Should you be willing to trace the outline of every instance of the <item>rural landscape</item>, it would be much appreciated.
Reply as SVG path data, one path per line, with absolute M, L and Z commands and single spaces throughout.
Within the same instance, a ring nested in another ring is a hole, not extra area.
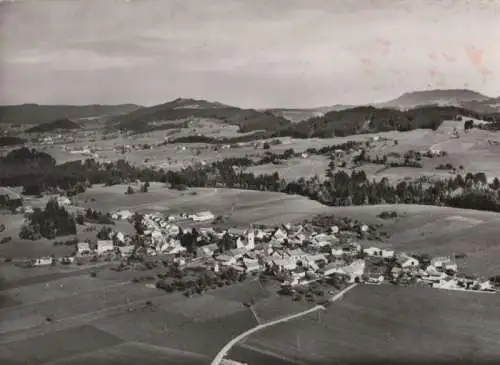
M 458 0 L 454 12 L 439 2 L 432 5 L 446 29 L 428 46 L 425 30 L 438 29 L 423 1 L 359 5 L 313 1 L 267 2 L 213 1 L 210 5 L 195 1 L 119 0 L 87 1 L 0 1 L 0 34 L 6 57 L 1 59 L 0 122 L 0 363 L 58 365 L 99 364 L 323 365 L 334 364 L 500 364 L 500 88 L 499 51 L 469 43 L 484 40 L 477 31 L 454 32 L 457 22 L 468 25 L 480 25 L 500 37 L 500 3 L 486 1 L 483 9 Z M 424 83 L 420 63 L 401 61 L 402 72 L 388 71 L 376 62 L 408 52 L 432 69 Z M 329 87 L 311 69 L 330 76 L 324 60 L 331 56 L 334 67 L 343 69 L 353 81 L 348 87 L 342 73 L 334 73 Z M 396 35 L 408 24 L 419 21 L 426 29 L 404 29 L 417 40 L 418 54 Z M 344 48 L 341 26 L 351 30 L 353 48 Z M 368 32 L 357 30 L 351 19 L 364 19 Z M 382 53 L 361 53 L 367 43 Z M 26 19 L 34 32 L 28 38 L 23 23 Z M 349 71 L 354 59 L 362 59 L 358 70 Z M 383 23 L 395 34 L 387 41 Z

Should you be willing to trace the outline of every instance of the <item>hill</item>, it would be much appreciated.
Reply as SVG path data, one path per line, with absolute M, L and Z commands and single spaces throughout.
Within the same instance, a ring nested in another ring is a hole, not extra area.
M 79 129 L 80 127 L 78 124 L 66 118 L 61 118 L 63 119 L 58 119 L 54 121 L 40 124 L 25 131 L 27 133 L 37 133 L 50 132 L 58 130 L 64 130 Z
M 355 106 L 341 105 L 330 106 L 313 108 L 288 108 L 268 109 L 268 111 L 277 116 L 282 117 L 289 120 L 293 123 L 297 123 L 314 117 L 319 117 L 331 111 L 338 111 L 352 108 Z
M 286 126 L 291 123 L 284 118 L 276 116 L 267 111 L 259 111 L 252 109 L 243 109 L 226 105 L 216 102 L 211 102 L 203 100 L 187 99 L 179 98 L 162 104 L 137 110 L 125 115 L 117 117 L 113 120 L 118 127 L 140 133 L 155 130 L 169 129 L 181 122 L 185 121 L 190 118 L 203 118 L 219 120 L 223 123 L 239 126 L 239 132 L 248 132 L 260 130 L 273 131 Z
M 479 101 L 470 101 L 463 104 L 466 108 L 482 113 L 499 113 L 500 111 L 500 97 L 495 97 L 497 98 L 490 98 L 485 100 Z
M 87 118 L 125 114 L 140 108 L 140 106 L 132 104 L 112 105 L 49 105 L 27 104 L 20 105 L 0 106 L 0 123 L 17 124 L 40 124 L 50 122 L 58 119 L 65 118 L 74 119 Z
M 424 106 L 429 106 L 433 105 L 438 106 L 464 106 L 464 104 L 471 102 L 482 102 L 491 98 L 474 91 L 465 89 L 434 89 L 436 90 L 431 90 L 408 92 L 393 100 L 376 105 L 378 107 L 385 108 L 408 109 Z
M 362 133 L 372 133 L 390 131 L 394 130 L 401 131 L 407 131 L 421 128 L 424 129 L 437 129 L 444 120 L 455 120 L 458 115 L 480 119 L 484 119 L 490 116 L 482 115 L 466 109 L 452 106 L 441 107 L 433 106 L 421 107 L 404 111 L 387 108 L 376 108 L 372 106 L 363 106 L 339 111 L 332 111 L 321 117 L 317 117 L 306 120 L 283 129 L 279 132 L 281 136 L 290 136 L 300 138 L 308 138 L 312 137 L 327 138 L 335 136 L 344 136 Z

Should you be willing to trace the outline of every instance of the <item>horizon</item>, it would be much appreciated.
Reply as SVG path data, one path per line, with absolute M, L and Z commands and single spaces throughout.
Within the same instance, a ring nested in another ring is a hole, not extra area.
M 197 0 L 88 0 L 0 1 L 1 105 L 103 105 L 134 104 L 145 106 L 161 104 L 179 97 L 215 101 L 243 108 L 266 109 L 278 108 L 299 109 L 325 107 L 335 105 L 368 105 L 388 101 L 410 92 L 438 89 L 467 89 L 492 97 L 500 96 L 500 52 L 494 41 L 500 37 L 500 3 L 484 2 L 473 4 L 466 0 L 451 0 L 436 2 L 421 0 L 373 0 L 369 2 L 310 0 L 265 1 L 219 0 L 208 3 Z
M 363 106 L 375 106 L 379 103 L 389 102 L 407 94 L 425 92 L 450 91 L 465 91 L 474 92 L 490 98 L 500 97 L 495 95 L 488 95 L 480 91 L 469 89 L 460 89 L 427 89 L 408 91 L 386 100 L 380 101 L 376 101 L 360 104 L 335 104 L 314 106 L 296 107 L 281 106 L 271 107 L 259 107 L 247 108 L 249 109 L 262 110 L 285 109 L 295 109 L 299 110 L 304 109 L 313 109 L 326 108 L 336 106 L 349 106 L 353 108 Z M 19 106 L 35 105 L 38 106 L 54 106 L 58 107 L 71 106 L 106 106 L 129 105 L 135 105 L 141 107 L 151 107 L 175 101 L 175 100 L 182 99 L 186 100 L 189 99 L 196 101 L 206 101 L 212 103 L 220 103 L 226 106 L 244 108 L 237 105 L 225 103 L 224 101 L 216 100 L 211 100 L 203 98 L 197 98 L 181 96 L 155 104 L 140 104 L 132 102 L 124 102 L 112 104 L 95 103 L 87 104 L 44 104 L 29 102 L 14 104 L 0 104 L 0 107 Z

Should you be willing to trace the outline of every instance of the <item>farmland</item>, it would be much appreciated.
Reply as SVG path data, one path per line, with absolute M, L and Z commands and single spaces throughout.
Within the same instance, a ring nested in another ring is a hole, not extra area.
M 500 354 L 497 344 L 500 337 L 498 317 L 495 313 L 500 299 L 495 295 L 474 295 L 470 293 L 439 291 L 420 287 L 405 288 L 389 286 L 361 286 L 346 294 L 344 298 L 333 305 L 319 317 L 315 314 L 293 322 L 280 324 L 252 335 L 242 346 L 253 350 L 260 349 L 285 356 L 308 364 L 328 364 L 333 362 L 356 363 L 371 361 L 376 363 L 407 362 L 420 362 L 429 361 L 433 363 L 464 361 L 468 362 L 493 360 L 498 358 Z

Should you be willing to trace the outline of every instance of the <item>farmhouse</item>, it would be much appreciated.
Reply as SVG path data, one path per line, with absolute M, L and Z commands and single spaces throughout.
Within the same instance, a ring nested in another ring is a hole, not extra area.
M 77 254 L 80 255 L 84 255 L 92 253 L 90 248 L 89 243 L 85 242 L 80 242 L 78 243 L 77 244 Z
M 112 240 L 98 240 L 97 242 L 97 246 L 96 251 L 98 255 L 110 252 L 114 250 L 114 248 Z
M 40 258 L 36 258 L 33 263 L 33 266 L 47 266 L 52 264 L 53 260 L 51 257 L 38 257 Z
M 215 219 L 215 218 L 214 214 L 209 211 L 203 211 L 193 215 L 191 217 L 193 221 L 207 221 Z

